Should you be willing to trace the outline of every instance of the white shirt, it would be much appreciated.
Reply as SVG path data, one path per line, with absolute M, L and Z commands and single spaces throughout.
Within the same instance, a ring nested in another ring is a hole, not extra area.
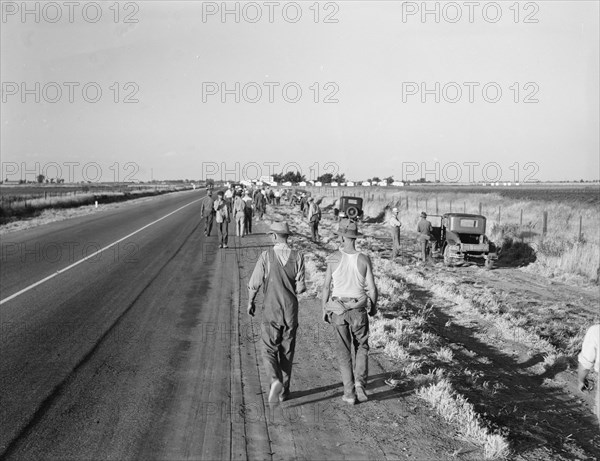
M 584 338 L 582 345 L 582 349 L 578 357 L 578 361 L 584 368 L 590 370 L 593 366 L 597 373 L 600 373 L 600 324 L 595 324 L 589 328 Z

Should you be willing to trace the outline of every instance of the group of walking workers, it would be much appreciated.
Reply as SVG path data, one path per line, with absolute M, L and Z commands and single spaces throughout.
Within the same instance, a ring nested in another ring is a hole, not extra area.
M 368 316 L 373 316 L 377 311 L 378 294 L 369 257 L 356 250 L 355 242 L 361 235 L 355 222 L 342 222 L 337 232 L 341 243 L 341 247 L 327 258 L 327 268 L 322 295 L 322 320 L 332 325 L 336 339 L 336 352 L 344 389 L 343 400 L 349 404 L 368 401 L 368 395 L 366 389 L 368 376 L 369 326 Z M 260 255 L 248 284 L 248 314 L 253 317 L 256 312 L 255 299 L 260 288 L 264 290 L 261 330 L 264 366 L 269 379 L 269 403 L 286 401 L 290 395 L 290 384 L 298 324 L 298 295 L 305 291 L 305 271 L 303 254 L 291 248 L 288 243 L 290 232 L 288 224 L 276 222 L 271 227 L 269 233 L 275 246 Z

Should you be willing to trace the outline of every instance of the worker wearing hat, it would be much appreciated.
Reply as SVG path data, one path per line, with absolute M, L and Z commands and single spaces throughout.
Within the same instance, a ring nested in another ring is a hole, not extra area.
M 320 208 L 318 204 L 313 197 L 308 197 L 308 221 L 311 232 L 311 239 L 313 242 L 317 242 L 320 240 L 318 230 L 318 226 L 321 219 L 321 212 Z
M 275 246 L 260 255 L 248 284 L 249 298 L 247 311 L 250 316 L 255 315 L 255 298 L 261 286 L 264 290 L 261 330 L 261 337 L 263 345 L 263 359 L 270 385 L 268 401 L 272 403 L 285 400 L 289 397 L 291 376 L 298 322 L 298 302 L 297 295 L 305 291 L 305 271 L 303 254 L 291 248 L 287 242 L 290 232 L 288 224 L 284 222 L 275 222 L 271 227 L 269 233 L 273 240 Z
M 201 212 L 201 216 L 205 218 L 205 227 L 204 234 L 209 237 L 212 229 L 215 214 L 214 205 L 214 200 L 212 196 L 213 195 L 212 190 L 208 189 L 207 192 L 207 196 L 202 199 Z
M 361 402 L 368 401 L 366 390 L 368 376 L 369 326 L 368 315 L 375 316 L 378 295 L 370 258 L 365 254 L 358 252 L 355 247 L 356 239 L 361 235 L 355 222 L 346 220 L 340 224 L 337 233 L 343 242 L 341 248 L 327 258 L 327 267 L 322 294 L 323 321 L 334 325 L 336 338 L 336 349 L 344 390 L 343 401 L 350 404 L 355 404 L 357 399 Z M 372 306 L 368 310 L 369 300 Z M 351 360 L 354 355 L 354 366 Z
M 400 232 L 401 224 L 399 218 L 399 211 L 397 207 L 392 208 L 392 212 L 388 222 L 391 227 L 391 231 L 393 242 L 392 253 L 391 257 L 392 259 L 397 256 L 400 256 Z

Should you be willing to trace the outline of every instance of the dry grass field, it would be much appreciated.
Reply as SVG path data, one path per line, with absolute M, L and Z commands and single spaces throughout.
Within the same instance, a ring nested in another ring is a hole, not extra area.
M 0 225 L 15 221 L 39 216 L 45 210 L 67 209 L 79 207 L 96 203 L 103 204 L 117 202 L 147 196 L 156 195 L 177 190 L 181 190 L 189 187 L 166 185 L 141 185 L 129 186 L 125 184 L 102 184 L 98 183 L 89 185 L 31 185 L 27 184 L 10 186 L 6 185 L 0 185 Z
M 385 211 L 394 206 L 398 206 L 403 227 L 410 230 L 416 228 L 420 211 L 425 211 L 430 215 L 457 212 L 483 214 L 487 219 L 487 234 L 490 239 L 504 248 L 504 259 L 510 258 L 519 260 L 531 270 L 551 277 L 566 278 L 576 276 L 598 283 L 600 265 L 600 185 L 568 186 L 506 187 L 502 188 L 458 186 L 453 187 L 435 186 L 417 186 L 403 189 L 331 188 L 313 188 L 314 193 L 323 197 L 323 206 L 331 205 L 339 195 L 354 195 L 364 197 L 365 215 L 373 222 L 381 222 L 386 219 Z

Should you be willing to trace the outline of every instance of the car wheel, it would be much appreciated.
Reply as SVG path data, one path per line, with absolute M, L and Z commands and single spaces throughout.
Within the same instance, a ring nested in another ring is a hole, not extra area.
M 449 255 L 449 245 L 444 246 L 443 255 L 444 265 L 447 266 L 452 266 L 452 261 Z

